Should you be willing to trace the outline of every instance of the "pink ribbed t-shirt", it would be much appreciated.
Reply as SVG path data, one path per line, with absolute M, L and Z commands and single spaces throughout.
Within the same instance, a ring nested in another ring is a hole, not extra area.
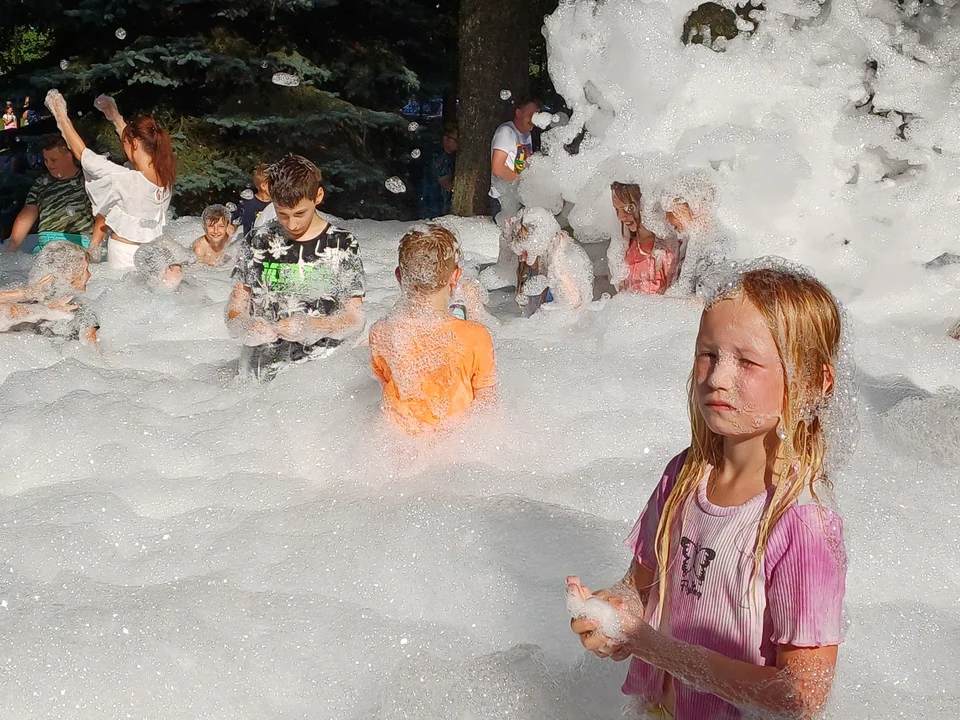
M 753 583 L 753 554 L 761 517 L 771 495 L 766 492 L 737 507 L 719 507 L 709 502 L 706 495 L 707 469 L 695 496 L 687 501 L 671 535 L 671 561 L 668 571 L 668 589 L 662 618 L 657 616 L 659 582 L 651 591 L 644 619 L 665 634 L 753 665 L 775 666 L 778 644 L 810 648 L 838 645 L 843 641 L 841 613 L 845 588 L 846 560 L 841 517 L 834 511 L 820 505 L 807 492 L 798 499 L 772 530 L 757 578 Z M 686 451 L 672 460 L 625 544 L 643 566 L 656 572 L 655 537 L 660 516 L 685 459 Z M 675 720 L 741 720 L 741 711 L 712 694 L 701 693 L 675 680 L 676 705 Z M 662 699 L 665 673 L 634 657 L 622 692 L 642 697 L 650 703 Z

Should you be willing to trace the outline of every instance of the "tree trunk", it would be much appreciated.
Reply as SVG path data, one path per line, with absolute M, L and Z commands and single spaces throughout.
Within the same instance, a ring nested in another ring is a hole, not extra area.
M 457 158 L 453 208 L 454 213 L 461 216 L 485 214 L 489 211 L 488 193 L 490 184 L 490 145 L 494 131 L 499 124 L 512 118 L 516 101 L 529 93 L 529 58 L 534 6 L 529 0 L 462 0 L 460 11 L 460 75 L 459 148 Z M 512 96 L 507 100 L 501 99 L 501 90 L 509 90 Z

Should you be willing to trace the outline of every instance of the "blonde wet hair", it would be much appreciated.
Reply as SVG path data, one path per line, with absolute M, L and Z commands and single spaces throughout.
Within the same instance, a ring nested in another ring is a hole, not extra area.
M 412 228 L 400 241 L 398 259 L 403 289 L 423 293 L 432 293 L 443 287 L 450 279 L 460 264 L 462 257 L 459 243 L 451 231 L 437 224 L 428 224 Z
M 746 271 L 713 302 L 739 296 L 753 304 L 763 315 L 775 341 L 784 370 L 784 386 L 779 432 L 781 436 L 774 468 L 774 493 L 762 516 L 754 549 L 753 578 L 755 582 L 773 528 L 805 489 L 819 502 L 815 484 L 829 482 L 825 472 L 826 444 L 823 411 L 834 390 L 833 383 L 842 334 L 841 311 L 833 295 L 815 278 L 784 268 L 760 268 Z M 723 437 L 711 431 L 700 412 L 695 393 L 695 380 L 692 371 L 688 386 L 688 408 L 691 421 L 691 444 L 682 468 L 661 513 L 655 543 L 659 588 L 659 612 L 662 616 L 670 558 L 672 531 L 686 503 L 695 494 L 708 465 L 719 469 L 723 462 Z

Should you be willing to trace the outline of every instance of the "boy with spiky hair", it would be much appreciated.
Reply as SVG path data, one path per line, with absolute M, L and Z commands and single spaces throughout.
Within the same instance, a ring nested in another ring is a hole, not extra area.
M 452 293 L 462 278 L 460 246 L 450 231 L 435 223 L 411 229 L 400 242 L 396 274 L 403 295 L 394 310 L 371 328 L 369 339 L 373 372 L 383 385 L 382 406 L 389 417 L 408 433 L 416 434 L 445 423 L 447 419 L 461 414 L 472 406 L 488 407 L 496 403 L 496 375 L 493 343 L 489 331 L 482 324 L 452 316 L 449 307 Z
M 270 167 L 269 184 L 278 218 L 255 230 L 242 241 L 234 274 L 236 282 L 227 310 L 227 327 L 231 335 L 244 343 L 240 369 L 242 375 L 261 380 L 270 379 L 286 365 L 328 355 L 347 337 L 363 329 L 365 322 L 363 303 L 365 280 L 357 242 L 349 232 L 331 225 L 318 214 L 317 208 L 324 196 L 319 169 L 305 157 L 289 154 Z

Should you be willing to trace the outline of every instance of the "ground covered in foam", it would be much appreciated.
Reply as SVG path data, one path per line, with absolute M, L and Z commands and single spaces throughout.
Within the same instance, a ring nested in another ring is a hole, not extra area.
M 496 332 L 502 402 L 498 414 L 430 445 L 401 439 L 377 417 L 379 394 L 364 345 L 292 370 L 265 387 L 242 386 L 230 374 L 239 349 L 226 337 L 221 318 L 227 274 L 193 269 L 185 295 L 150 295 L 135 280 L 96 266 L 89 290 L 101 309 L 102 347 L 100 353 L 26 334 L 0 334 L 0 410 L 4 419 L 0 443 L 0 631 L 3 637 L 2 718 L 122 718 L 616 718 L 622 702 L 617 689 L 627 667 L 584 657 L 567 626 L 563 577 L 576 572 L 595 587 L 617 579 L 630 559 L 620 544 L 668 460 L 688 438 L 684 390 L 700 308 L 695 301 L 619 296 L 579 311 L 544 312 L 530 319 L 504 317 Z M 863 376 L 862 440 L 851 469 L 836 480 L 851 554 L 848 597 L 849 631 L 834 699 L 834 718 L 954 717 L 960 683 L 958 581 L 952 550 L 959 542 L 955 482 L 960 456 L 960 395 L 940 386 L 960 385 L 960 344 L 935 336 L 937 284 L 917 290 L 908 314 L 852 304 Z M 401 224 L 347 223 L 360 239 L 369 280 L 368 305 L 371 323 L 397 297 L 392 272 Z M 498 235 L 487 220 L 455 222 L 470 259 L 495 260 Z M 184 220 L 174 230 L 184 240 L 196 233 L 196 221 Z M 3 280 L 13 281 L 26 263 L 4 263 Z
M 293 370 L 263 388 L 239 385 L 232 375 L 239 350 L 222 325 L 229 275 L 196 270 L 180 296 L 158 296 L 97 266 L 90 286 L 102 323 L 100 353 L 26 334 L 0 335 L 0 718 L 318 718 L 395 720 L 617 718 L 624 667 L 584 657 L 568 628 L 563 577 L 576 572 L 593 588 L 619 579 L 630 558 L 620 545 L 669 459 L 688 442 L 685 387 L 700 308 L 693 300 L 617 296 L 575 311 L 544 311 L 527 321 L 501 309 L 495 336 L 501 379 L 499 413 L 440 441 L 405 441 L 378 419 L 379 392 L 363 345 Z M 609 181 L 640 181 L 646 193 L 674 168 L 696 166 L 710 173 L 718 191 L 720 217 L 741 257 L 775 253 L 811 266 L 849 307 L 861 380 L 860 443 L 848 469 L 834 476 L 848 541 L 847 637 L 829 714 L 836 720 L 953 719 L 960 708 L 960 589 L 957 479 L 960 467 L 960 345 L 944 334 L 960 313 L 960 264 L 925 270 L 923 263 L 956 246 L 959 216 L 960 22 L 949 3 L 897 3 L 886 0 L 770 1 L 754 32 L 731 41 L 722 53 L 678 41 L 691 0 L 566 1 L 546 23 L 551 77 L 573 111 L 569 124 L 544 135 L 545 156 L 534 157 L 519 189 L 526 204 L 567 211 L 578 240 L 600 240 L 618 231 L 609 200 Z M 397 298 L 392 272 L 402 225 L 354 222 L 369 280 L 366 303 L 371 323 Z M 452 221 L 472 262 L 496 260 L 498 236 L 487 220 Z M 24 277 L 27 258 L 3 257 L 0 283 Z M 182 220 L 173 234 L 184 243 L 200 235 L 196 221 Z M 577 155 L 562 149 L 585 130 Z

